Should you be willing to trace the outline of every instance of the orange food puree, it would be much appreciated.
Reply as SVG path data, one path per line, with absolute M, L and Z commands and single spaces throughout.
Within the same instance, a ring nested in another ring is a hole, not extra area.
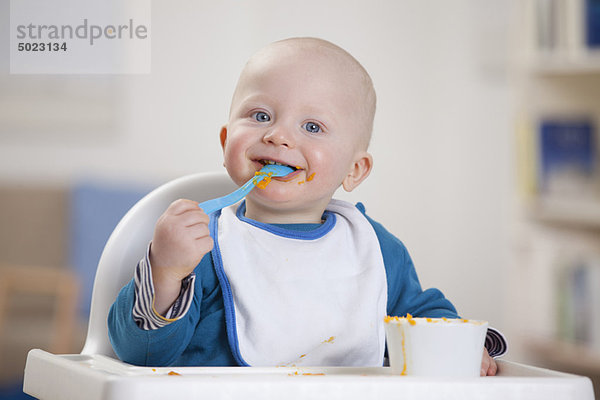
M 256 179 L 253 183 L 260 189 L 265 189 L 271 181 L 272 172 L 266 173 L 258 171 L 256 173 L 255 171 L 255 176 L 264 176 L 264 178 L 259 182 L 258 183 Z
M 411 314 L 409 313 L 407 313 L 407 317 L 406 317 L 410 325 L 416 325 L 416 321 L 413 319 Z
M 168 374 L 168 375 L 173 376 L 180 376 L 180 374 L 174 371 L 170 371 Z
M 306 178 L 306 181 L 310 181 L 314 178 L 315 174 L 314 171 L 311 175 Z
M 256 186 L 260 189 L 265 189 L 270 182 L 271 182 L 271 178 L 269 177 L 267 177 L 265 178 L 256 184 Z
M 409 312 L 405 317 L 391 316 L 387 316 L 383 319 L 385 323 L 389 323 L 393 321 L 397 322 L 406 321 L 411 325 L 416 325 L 417 319 L 426 321 L 428 323 L 438 323 L 443 321 L 448 323 L 455 322 L 478 324 L 482 323 L 479 321 L 471 321 L 468 319 L 449 319 L 444 317 L 440 318 L 414 318 Z
M 407 316 L 405 317 L 391 316 L 387 316 L 384 318 L 384 322 L 387 323 L 391 322 L 392 321 L 401 321 L 405 320 L 409 322 L 410 325 L 415 325 L 416 323 L 416 321 L 415 321 L 410 313 L 407 313 Z

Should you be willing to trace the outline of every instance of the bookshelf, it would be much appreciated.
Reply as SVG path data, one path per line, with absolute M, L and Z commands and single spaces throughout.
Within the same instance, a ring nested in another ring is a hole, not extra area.
M 532 69 L 538 74 L 546 76 L 572 76 L 596 74 L 600 74 L 600 53 L 597 54 L 593 53 L 582 57 L 574 59 L 563 56 L 542 56 L 532 65 Z
M 523 205 L 524 217 L 542 224 L 550 224 L 568 227 L 575 229 L 600 230 L 600 203 L 590 200 L 551 198 L 539 198 L 526 205 Z
M 509 306 L 513 344 L 519 357 L 542 366 L 583 374 L 600 380 L 600 294 L 600 251 L 600 43 L 595 42 L 600 28 L 600 0 L 514 0 L 514 28 L 512 41 L 511 72 L 512 84 L 515 90 L 515 135 L 517 183 L 515 193 L 514 234 Z M 552 135 L 548 126 L 562 124 L 562 137 L 578 138 L 579 145 L 558 147 L 555 142 L 550 146 L 543 144 Z M 557 173 L 559 163 L 567 173 Z

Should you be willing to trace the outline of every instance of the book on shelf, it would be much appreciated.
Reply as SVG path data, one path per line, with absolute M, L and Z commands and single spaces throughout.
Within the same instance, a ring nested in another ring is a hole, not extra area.
M 538 174 L 537 167 L 537 161 L 538 157 L 537 152 L 538 147 L 535 131 L 530 120 L 522 114 L 517 120 L 515 134 L 517 183 L 518 185 L 518 192 L 522 197 L 527 199 L 535 197 L 538 191 L 537 178 Z
M 578 257 L 560 266 L 556 277 L 557 301 L 556 305 L 557 339 L 562 341 L 584 345 L 590 348 L 595 352 L 600 352 L 600 258 L 596 257 L 582 258 Z
M 563 197 L 593 195 L 596 178 L 596 151 L 594 126 L 590 118 L 560 117 L 542 118 L 538 125 L 539 161 L 539 185 L 541 193 L 546 196 Z
M 600 0 L 533 0 L 535 4 L 534 9 L 534 22 L 537 48 L 543 53 L 560 54 L 566 57 L 578 57 L 591 50 L 600 49 Z
M 600 0 L 586 0 L 585 16 L 586 32 L 586 43 L 588 47 L 593 48 L 600 48 Z
M 600 198 L 598 187 L 599 174 L 596 145 L 596 133 L 595 124 L 591 116 L 551 116 L 543 116 L 533 123 L 521 119 L 517 128 L 517 168 L 521 194 L 527 198 L 551 198 L 568 200 L 573 198 L 595 200 Z

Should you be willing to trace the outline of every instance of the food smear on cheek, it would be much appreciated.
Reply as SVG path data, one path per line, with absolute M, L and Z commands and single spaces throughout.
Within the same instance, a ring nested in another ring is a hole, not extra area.
M 306 178 L 306 182 L 310 182 L 311 181 L 313 180 L 316 173 L 314 172 Z M 300 186 L 300 184 L 304 184 L 305 182 L 304 180 L 300 181 L 298 183 Z

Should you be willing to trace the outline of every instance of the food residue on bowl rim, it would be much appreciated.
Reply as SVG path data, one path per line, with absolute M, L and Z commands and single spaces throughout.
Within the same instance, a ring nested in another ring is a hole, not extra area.
M 485 321 L 472 320 L 461 318 L 449 318 L 443 317 L 439 318 L 423 317 L 414 317 L 409 313 L 405 316 L 389 316 L 384 317 L 384 323 L 397 322 L 403 322 L 405 321 L 414 326 L 417 322 L 417 320 L 421 321 L 425 321 L 428 323 L 438 323 L 442 322 L 453 323 L 468 323 L 478 325 L 485 323 Z

